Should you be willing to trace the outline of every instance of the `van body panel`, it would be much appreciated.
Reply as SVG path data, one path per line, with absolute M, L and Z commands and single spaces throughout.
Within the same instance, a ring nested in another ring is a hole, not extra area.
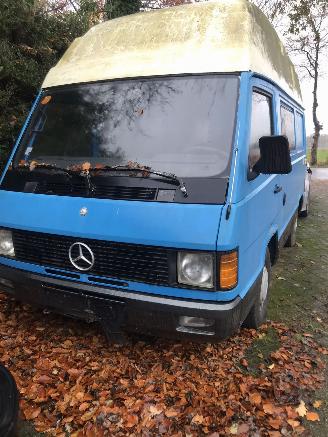
M 59 311 L 73 315 L 78 308 L 61 309 L 60 289 L 67 300 L 77 305 L 83 314 L 83 307 L 92 297 L 93 293 L 101 293 L 105 299 L 121 299 L 130 307 L 135 304 L 134 292 L 141 301 L 162 299 L 159 308 L 156 303 L 154 310 L 145 303 L 144 310 L 154 311 L 149 317 L 155 327 L 157 318 L 167 317 L 174 329 L 181 314 L 192 316 L 213 314 L 213 309 L 200 310 L 199 302 L 217 304 L 218 326 L 223 337 L 235 331 L 241 324 L 254 301 L 259 285 L 268 245 L 272 237 L 280 239 L 289 228 L 303 194 L 305 174 L 305 148 L 304 133 L 302 146 L 291 153 L 293 170 L 289 175 L 259 175 L 253 179 L 249 180 L 248 150 L 252 104 L 252 89 L 256 88 L 270 94 L 272 101 L 273 134 L 280 135 L 280 101 L 281 97 L 303 114 L 303 109 L 267 78 L 251 72 L 241 72 L 235 132 L 232 150 L 231 166 L 226 201 L 222 204 L 200 204 L 130 201 L 35 194 L 0 190 L 0 200 L 2 207 L 0 218 L 0 227 L 69 236 L 79 239 L 89 239 L 156 246 L 185 250 L 219 253 L 238 250 L 238 285 L 230 291 L 209 291 L 183 287 L 162 286 L 133 281 L 118 281 L 116 287 L 108 286 L 101 276 L 92 278 L 86 273 L 79 273 L 78 278 L 68 277 L 72 270 L 53 268 L 49 271 L 46 266 L 0 257 L 0 262 L 3 266 L 3 277 L 14 277 L 11 272 L 15 269 L 22 275 L 32 276 L 32 284 L 42 281 L 59 285 L 52 297 L 48 289 L 49 305 Z M 35 297 L 25 289 L 28 300 L 32 302 L 48 302 L 42 294 L 42 286 Z M 165 305 L 165 299 L 178 299 L 176 317 L 171 320 L 171 304 Z M 15 153 L 15 148 L 3 174 L 2 180 Z M 87 208 L 88 214 L 84 216 L 79 215 L 82 208 Z M 76 290 L 81 290 L 80 300 L 76 300 Z M 17 297 L 24 295 L 21 285 Z M 231 306 L 228 312 L 226 306 L 228 301 Z M 22 134 L 15 145 L 18 147 Z M 220 337 L 220 333 L 216 331 L 215 336 Z M 276 192 L 277 186 L 283 188 Z
M 12 260 L 8 258 L 0 257 L 0 264 L 7 267 L 23 272 L 27 275 L 30 271 L 45 278 L 60 279 L 68 281 L 72 284 L 78 284 L 81 290 L 91 285 L 101 286 L 105 294 L 111 295 L 111 290 L 120 290 L 124 293 L 133 292 L 142 293 L 145 295 L 153 295 L 167 297 L 186 299 L 197 302 L 201 301 L 204 302 L 208 301 L 216 303 L 225 302 L 230 302 L 239 296 L 240 290 L 236 289 L 224 292 L 220 291 L 209 291 L 192 289 L 177 287 L 169 287 L 130 281 L 124 281 L 127 285 L 126 287 L 114 286 L 109 286 L 107 282 L 102 282 L 101 279 L 107 280 L 111 278 L 98 277 L 94 274 L 93 278 L 99 279 L 97 281 L 89 280 L 90 275 L 85 274 L 81 274 L 79 279 L 73 279 L 65 274 L 72 274 L 71 270 L 67 271 L 54 268 L 51 269 L 52 273 L 49 274 L 44 266 Z
M 0 202 L 3 207 L 0 219 L 0 226 L 10 228 L 91 239 L 187 249 L 215 251 L 222 205 L 190 205 L 170 203 L 93 199 L 75 197 L 53 196 L 29 193 L 19 193 L 0 190 Z M 85 207 L 89 210 L 86 216 L 80 216 L 80 210 Z

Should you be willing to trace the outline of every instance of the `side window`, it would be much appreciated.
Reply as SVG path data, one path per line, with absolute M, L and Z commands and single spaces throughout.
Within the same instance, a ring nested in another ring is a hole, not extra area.
M 302 149 L 304 148 L 303 133 L 304 132 L 303 125 L 303 115 L 297 112 L 296 115 L 296 148 L 298 149 Z
M 281 134 L 286 136 L 288 138 L 289 142 L 289 146 L 291 150 L 295 149 L 296 147 L 295 137 L 294 118 L 294 113 L 292 109 L 285 106 L 281 106 Z
M 252 105 L 251 124 L 250 133 L 249 156 L 249 168 L 251 169 L 260 157 L 259 140 L 262 136 L 268 136 L 272 135 L 273 130 L 272 115 L 272 100 L 270 96 L 266 95 L 254 90 L 252 94 Z

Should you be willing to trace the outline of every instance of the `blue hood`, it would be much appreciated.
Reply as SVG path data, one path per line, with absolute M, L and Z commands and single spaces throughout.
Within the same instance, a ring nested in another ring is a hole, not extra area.
M 0 226 L 40 232 L 84 238 L 159 246 L 205 250 L 216 250 L 217 237 L 222 210 L 222 205 L 207 205 L 111 200 L 55 196 L 5 191 L 0 189 Z M 82 207 L 88 208 L 88 214 L 84 217 L 79 214 Z

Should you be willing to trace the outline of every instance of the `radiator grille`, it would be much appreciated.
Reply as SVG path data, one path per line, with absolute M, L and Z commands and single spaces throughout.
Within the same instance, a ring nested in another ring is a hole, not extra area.
M 154 200 L 156 196 L 157 188 L 139 187 L 113 186 L 97 183 L 91 196 L 91 197 L 108 199 L 125 200 Z M 82 181 L 69 183 L 63 182 L 57 182 L 43 181 L 38 184 L 35 192 L 38 194 L 49 194 L 65 196 L 75 196 L 86 197 L 88 192 L 86 184 Z
M 33 263 L 45 266 L 50 266 L 73 271 L 78 271 L 71 263 L 69 259 L 69 250 L 72 244 L 79 241 L 88 245 L 94 253 L 95 259 L 95 264 L 86 274 L 103 276 L 120 279 L 162 285 L 169 285 L 169 275 L 168 268 L 169 254 L 170 250 L 165 248 L 150 246 L 130 244 L 84 239 L 79 239 L 70 237 L 16 230 L 13 230 L 13 240 L 15 249 L 16 259 L 20 261 Z

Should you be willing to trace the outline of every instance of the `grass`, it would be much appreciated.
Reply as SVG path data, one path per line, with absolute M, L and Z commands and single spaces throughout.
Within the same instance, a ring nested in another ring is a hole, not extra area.
M 318 160 L 318 164 L 316 165 L 323 167 L 328 167 L 328 148 L 320 148 L 322 149 L 318 149 L 318 157 L 317 155 Z M 310 163 L 310 150 L 308 150 L 307 153 L 307 158 Z
M 265 362 L 267 365 L 271 364 L 270 354 L 274 352 L 279 349 L 280 345 L 280 341 L 276 331 L 272 328 L 269 328 L 266 333 L 259 334 L 259 338 L 255 339 L 251 345 L 246 352 L 245 357 L 248 363 L 248 372 L 255 375 L 260 374 L 259 365 Z
M 269 309 L 269 319 L 277 321 L 282 321 L 295 330 L 301 339 L 304 333 L 312 333 L 318 344 L 328 348 L 328 317 L 327 313 L 328 303 L 327 287 L 328 281 L 328 235 L 327 230 L 328 198 L 327 194 L 328 182 L 320 182 L 312 181 L 312 195 L 310 207 L 310 214 L 308 218 L 300 220 L 297 232 L 297 245 L 293 248 L 285 248 L 281 252 L 278 264 L 274 267 Z M 328 437 L 328 381 L 327 387 L 316 393 L 316 399 L 324 400 L 320 415 L 320 422 L 306 425 L 309 429 L 309 435 L 317 437 Z M 326 154 L 328 161 L 328 148 Z

